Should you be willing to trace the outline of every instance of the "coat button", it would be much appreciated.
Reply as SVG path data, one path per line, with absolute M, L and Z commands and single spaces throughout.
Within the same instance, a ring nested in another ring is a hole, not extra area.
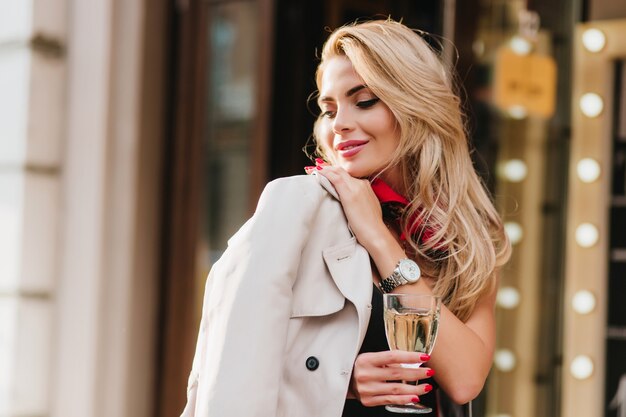
M 319 361 L 316 357 L 312 356 L 311 356 L 306 359 L 306 365 L 307 369 L 311 371 L 315 371 L 319 366 Z

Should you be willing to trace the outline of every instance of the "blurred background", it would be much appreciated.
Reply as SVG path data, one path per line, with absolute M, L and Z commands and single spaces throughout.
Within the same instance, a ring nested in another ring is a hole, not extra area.
M 196 338 L 204 281 L 209 268 L 225 248 L 227 239 L 251 214 L 266 182 L 279 176 L 302 174 L 316 107 L 308 98 L 315 91 L 314 72 L 320 47 L 331 29 L 356 19 L 391 17 L 430 33 L 425 37 L 457 73 L 476 168 L 492 193 L 514 247 L 513 259 L 501 273 L 497 310 L 498 342 L 493 369 L 483 393 L 473 404 L 475 415 L 493 417 L 626 416 L 626 19 L 626 2 L 619 0 L 460 0 L 0 0 L 0 417 L 176 417 L 182 411 Z

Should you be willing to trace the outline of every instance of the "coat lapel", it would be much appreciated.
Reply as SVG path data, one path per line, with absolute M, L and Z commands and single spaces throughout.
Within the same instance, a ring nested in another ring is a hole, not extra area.
M 372 272 L 368 253 L 361 245 L 357 244 L 356 238 L 352 237 L 348 242 L 328 248 L 323 251 L 323 256 L 326 264 L 335 283 L 345 298 L 354 304 L 357 310 L 359 321 L 359 340 L 362 341 L 365 335 L 369 322 L 371 310 L 372 284 Z
M 318 174 L 315 171 L 311 174 L 316 177 L 323 188 L 336 199 L 340 201 L 339 195 L 338 194 L 336 190 L 332 184 L 327 178 L 322 175 Z

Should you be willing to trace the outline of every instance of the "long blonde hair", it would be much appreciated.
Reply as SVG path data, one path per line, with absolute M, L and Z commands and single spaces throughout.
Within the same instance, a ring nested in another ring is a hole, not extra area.
M 402 24 L 391 20 L 379 20 L 347 25 L 334 31 L 325 43 L 316 76 L 319 89 L 325 64 L 331 57 L 344 56 L 350 60 L 355 70 L 374 94 L 387 105 L 394 115 L 400 131 L 400 144 L 387 167 L 400 167 L 403 184 L 403 192 L 410 202 L 402 221 L 404 231 L 409 229 L 409 219 L 416 219 L 435 233 L 427 242 L 420 242 L 419 237 L 407 236 L 407 241 L 416 253 L 423 273 L 435 280 L 434 292 L 442 297 L 445 304 L 459 319 L 466 321 L 470 316 L 479 297 L 495 288 L 497 270 L 509 259 L 511 249 L 500 218 L 474 169 L 470 156 L 459 98 L 454 91 L 450 74 L 431 47 L 416 33 Z M 317 153 L 326 158 L 321 142 L 317 139 Z M 445 256 L 436 249 L 445 247 Z

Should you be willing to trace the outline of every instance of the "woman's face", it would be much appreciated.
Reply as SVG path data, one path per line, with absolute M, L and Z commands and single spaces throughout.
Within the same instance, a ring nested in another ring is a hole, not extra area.
M 316 132 L 321 145 L 329 158 L 333 160 L 334 164 L 343 168 L 353 177 L 366 178 L 378 173 L 387 165 L 399 144 L 399 131 L 394 117 L 389 108 L 372 93 L 361 78 L 355 71 L 349 59 L 343 56 L 337 56 L 326 61 L 322 76 L 318 103 L 322 114 Z M 387 170 L 382 177 L 392 184 L 397 182 L 393 171 Z

